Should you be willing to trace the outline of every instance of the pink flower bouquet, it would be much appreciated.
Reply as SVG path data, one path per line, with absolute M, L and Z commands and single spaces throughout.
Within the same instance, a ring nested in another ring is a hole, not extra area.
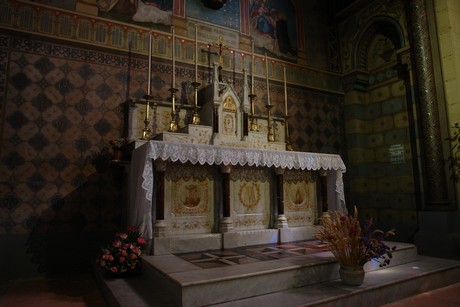
M 115 238 L 110 245 L 105 248 L 102 248 L 101 255 L 96 260 L 98 265 L 115 274 L 122 274 L 140 269 L 140 257 L 146 244 L 146 241 L 134 227 L 128 227 L 125 231 L 116 233 Z

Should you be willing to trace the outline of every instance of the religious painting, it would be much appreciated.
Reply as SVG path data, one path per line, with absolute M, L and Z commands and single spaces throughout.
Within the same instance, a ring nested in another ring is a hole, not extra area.
M 167 25 L 171 25 L 173 4 L 173 0 L 98 0 L 99 15 L 102 17 L 114 19 L 119 21 L 135 23 L 146 23 Z
M 266 52 L 271 56 L 278 57 L 291 60 L 295 60 L 297 56 L 297 37 L 295 8 L 291 1 L 287 0 L 250 0 L 249 13 L 250 19 L 251 37 L 253 38 L 255 47 L 259 48 Z
M 240 30 L 240 0 L 215 1 L 197 0 L 186 0 L 186 16 L 188 17 L 224 27 L 236 30 Z M 217 2 L 224 2 L 222 3 L 215 3 Z

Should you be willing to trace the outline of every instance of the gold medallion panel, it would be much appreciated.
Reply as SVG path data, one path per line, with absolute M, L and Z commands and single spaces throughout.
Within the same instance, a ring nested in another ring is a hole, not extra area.
M 214 225 L 213 188 L 213 182 L 212 169 L 205 166 L 197 166 L 189 164 L 169 163 L 167 170 L 167 174 L 165 182 L 165 218 L 171 235 L 186 234 L 194 234 L 211 233 Z
M 270 222 L 270 188 L 269 179 L 270 173 L 263 169 L 237 167 L 232 169 L 231 184 L 231 193 L 232 218 L 235 229 L 240 230 L 265 229 L 269 228 Z
M 289 227 L 312 225 L 316 219 L 317 211 L 316 207 L 317 200 L 316 173 L 305 171 L 297 171 L 293 170 L 291 171 L 287 171 L 285 175 L 284 190 L 284 208 Z

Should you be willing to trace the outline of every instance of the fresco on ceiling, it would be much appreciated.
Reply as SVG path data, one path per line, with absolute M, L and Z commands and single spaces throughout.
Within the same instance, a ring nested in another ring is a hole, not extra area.
M 236 30 L 240 30 L 240 1 L 238 0 L 217 1 L 195 0 L 186 0 L 186 16 L 195 19 L 218 25 L 223 27 L 230 28 Z M 216 5 L 220 3 L 223 5 Z
M 296 21 L 295 8 L 291 1 L 287 0 L 250 0 L 249 10 L 251 33 L 255 46 L 266 50 L 269 55 L 295 60 L 297 56 Z

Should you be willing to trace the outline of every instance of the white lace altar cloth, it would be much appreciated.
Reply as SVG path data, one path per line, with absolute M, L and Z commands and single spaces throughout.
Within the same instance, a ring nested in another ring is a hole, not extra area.
M 316 170 L 327 170 L 328 202 L 329 210 L 337 210 L 343 212 L 347 212 L 344 193 L 343 178 L 346 168 L 339 155 L 289 151 L 280 151 L 263 149 L 228 147 L 198 144 L 175 143 L 152 140 L 134 150 L 132 157 L 130 188 L 131 193 L 130 206 L 128 213 L 128 222 L 132 225 L 140 226 L 141 232 L 145 238 L 152 239 L 152 200 L 153 178 L 153 161 L 159 159 L 166 161 L 197 164 L 222 165 L 236 165 L 258 167 L 271 167 L 287 169 Z

